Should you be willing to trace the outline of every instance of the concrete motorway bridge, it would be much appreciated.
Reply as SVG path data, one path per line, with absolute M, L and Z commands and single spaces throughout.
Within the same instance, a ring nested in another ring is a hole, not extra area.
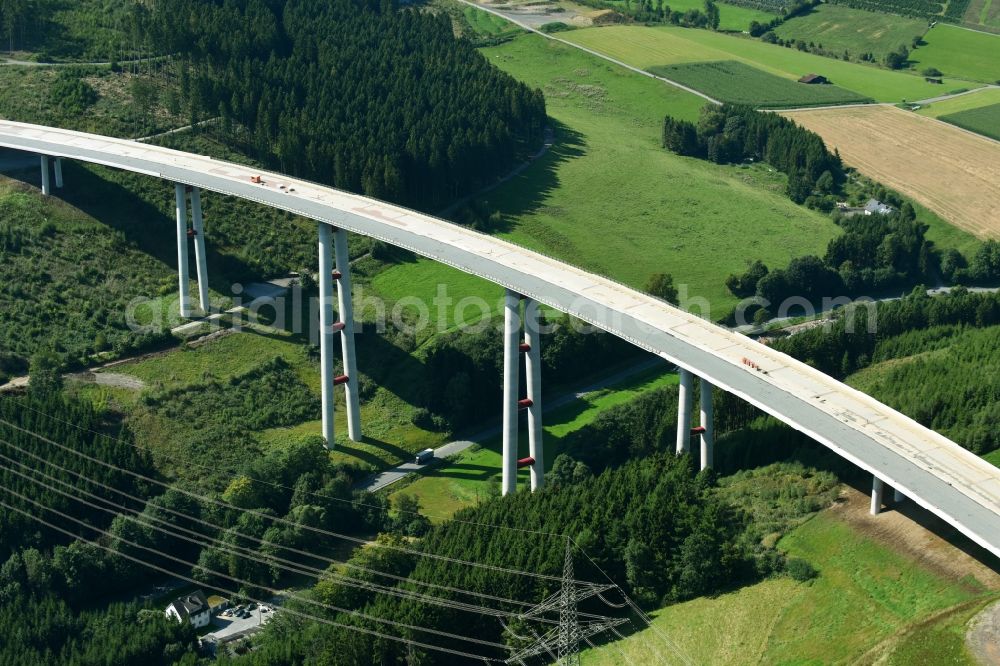
M 195 313 L 188 296 L 188 247 L 193 236 L 201 310 L 208 310 L 207 270 L 200 200 L 201 189 L 246 199 L 317 220 L 320 275 L 323 433 L 329 446 L 333 446 L 333 394 L 335 386 L 345 386 L 349 435 L 354 441 L 362 438 L 358 400 L 347 232 L 370 236 L 506 287 L 504 345 L 503 456 L 503 493 L 515 491 L 517 466 L 530 466 L 532 490 L 542 486 L 544 464 L 541 445 L 540 348 L 537 324 L 538 303 L 570 314 L 633 343 L 681 368 L 677 452 L 687 452 L 690 443 L 693 377 L 701 378 L 701 425 L 692 430 L 700 436 L 702 466 L 712 466 L 712 385 L 734 394 L 806 434 L 873 475 L 872 513 L 879 512 L 885 485 L 937 515 L 992 553 L 1000 556 L 1000 470 L 952 442 L 885 405 L 782 353 L 623 285 L 507 242 L 404 208 L 278 174 L 137 142 L 40 126 L 0 121 L 0 146 L 40 155 L 43 193 L 50 194 L 52 165 L 57 188 L 62 185 L 61 159 L 70 159 L 113 167 L 173 182 L 176 188 L 179 279 L 182 315 Z M 528 412 L 530 458 L 517 460 L 518 411 Z M 334 342 L 340 336 L 345 373 L 334 375 Z M 518 396 L 522 355 L 526 366 L 528 397 Z M 336 284 L 340 321 L 334 321 L 333 296 Z M 193 227 L 188 226 L 189 198 Z

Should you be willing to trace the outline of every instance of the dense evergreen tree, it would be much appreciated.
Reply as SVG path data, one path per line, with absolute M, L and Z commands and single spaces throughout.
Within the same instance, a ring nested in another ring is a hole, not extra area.
M 380 198 L 422 207 L 436 207 L 504 172 L 517 158 L 519 142 L 540 142 L 545 119 L 544 97 L 495 68 L 467 42 L 454 38 L 449 17 L 411 9 L 397 10 L 392 3 L 373 0 L 335 0 L 319 3 L 308 0 L 156 0 L 146 29 L 165 50 L 182 55 L 181 86 L 193 120 L 218 114 L 250 150 L 286 172 Z

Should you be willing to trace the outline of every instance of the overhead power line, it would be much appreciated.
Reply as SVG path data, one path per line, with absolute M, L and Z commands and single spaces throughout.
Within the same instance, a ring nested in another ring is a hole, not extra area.
M 0 418 L 0 423 L 51 445 L 100 465 L 156 485 L 229 510 L 239 511 L 264 519 L 280 523 L 326 536 L 372 547 L 378 547 L 460 565 L 478 568 L 504 574 L 522 576 L 553 582 L 561 582 L 562 578 L 558 576 L 520 570 L 461 559 L 373 541 L 311 526 L 303 525 L 253 509 L 239 508 L 227 502 L 194 493 L 185 489 L 173 486 L 151 477 L 104 461 L 5 420 Z M 588 585 L 588 581 L 574 580 L 577 584 Z
M 490 663 L 504 663 L 502 659 L 484 656 L 404 638 L 353 625 L 345 624 L 292 609 L 283 607 L 280 612 L 332 626 L 414 646 Z M 192 584 L 203 586 L 230 596 L 239 596 L 234 591 L 188 577 L 122 552 L 93 540 L 83 539 L 71 532 L 19 508 L 0 500 L 0 506 L 19 513 L 49 528 L 102 549 L 115 555 L 129 560 L 141 565 Z M 258 598 L 242 595 L 259 604 L 270 603 Z M 271 591 L 261 587 L 266 591 Z

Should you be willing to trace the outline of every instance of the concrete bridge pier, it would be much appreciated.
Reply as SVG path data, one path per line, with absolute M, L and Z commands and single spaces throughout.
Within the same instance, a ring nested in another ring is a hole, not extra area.
M 56 158 L 54 162 L 55 185 L 57 189 L 62 189 L 64 185 L 63 173 L 62 168 L 62 158 Z
M 508 289 L 505 293 L 504 304 L 504 332 L 503 336 L 504 352 L 502 447 L 502 494 L 506 495 L 516 491 L 518 439 L 518 409 L 521 323 L 520 308 L 520 295 Z
M 50 169 L 50 158 L 46 155 L 40 155 L 41 177 L 41 190 L 43 195 L 47 196 L 51 194 Z
M 898 504 L 905 501 L 906 497 L 898 488 L 894 488 L 893 499 L 894 504 Z
M 876 476 L 873 476 L 873 484 L 871 498 L 871 506 L 870 511 L 871 515 L 878 515 L 881 511 L 883 501 L 884 483 L 881 479 Z
M 202 312 L 207 315 L 210 309 L 206 250 L 205 243 L 203 213 L 199 188 L 189 188 L 190 192 L 192 219 L 192 227 L 194 238 L 194 243 L 199 293 L 199 302 Z
M 346 405 L 349 437 L 352 441 L 359 442 L 363 439 L 360 416 L 359 385 L 355 345 L 355 329 L 353 309 L 351 272 L 347 231 L 336 229 L 335 237 L 336 276 L 338 299 L 338 308 L 340 317 L 342 353 L 345 377 Z
M 701 428 L 700 439 L 700 466 L 702 470 L 714 467 L 714 418 L 712 384 L 703 378 L 700 378 L 700 424 Z
M 324 222 L 318 222 L 319 276 L 319 296 L 321 371 L 322 433 L 328 449 L 333 449 L 335 444 L 334 419 L 334 371 L 333 338 L 335 333 L 333 303 L 333 288 L 334 276 L 332 227 Z
M 527 409 L 529 444 L 529 455 L 533 460 L 530 466 L 530 485 L 532 492 L 544 486 L 544 464 L 541 389 L 541 350 L 539 326 L 539 310 L 537 301 L 526 298 L 524 316 L 524 344 L 526 373 L 527 399 L 531 402 Z
M 689 370 L 681 369 L 679 387 L 678 418 L 676 438 L 676 455 L 690 453 L 692 395 L 693 381 L 693 375 Z
M 192 313 L 189 290 L 188 228 L 187 217 L 187 195 L 185 185 L 176 182 L 175 187 L 176 225 L 178 261 L 179 303 L 180 316 L 184 318 L 190 317 Z

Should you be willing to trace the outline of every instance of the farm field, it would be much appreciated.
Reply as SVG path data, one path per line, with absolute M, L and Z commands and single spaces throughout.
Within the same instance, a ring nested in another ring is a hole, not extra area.
M 909 48 L 913 38 L 927 31 L 927 21 L 852 8 L 834 4 L 822 4 L 803 16 L 793 18 L 774 29 L 775 34 L 783 40 L 796 39 L 814 43 L 839 56 L 846 50 L 854 59 L 865 53 L 871 53 L 880 61 L 888 53 L 905 44 Z
M 474 505 L 480 497 L 485 497 L 491 485 L 498 486 L 501 470 L 500 440 L 498 436 L 492 438 L 481 447 L 466 450 L 451 461 L 431 470 L 413 482 L 395 491 L 392 495 L 406 494 L 418 498 L 425 513 L 435 522 L 442 522 L 462 508 Z M 677 384 L 677 375 L 660 368 L 643 372 L 611 388 L 585 395 L 581 399 L 545 414 L 544 444 L 546 470 L 550 468 L 560 448 L 560 438 L 585 426 L 595 419 L 601 411 L 630 401 L 643 393 L 665 386 Z M 528 455 L 527 431 L 523 426 L 519 436 L 519 445 L 522 455 Z M 519 470 L 518 483 L 523 487 L 528 481 L 528 470 Z
M 911 52 L 910 59 L 918 71 L 928 67 L 936 67 L 947 76 L 962 78 L 989 83 L 997 83 L 1000 79 L 1000 36 L 967 30 L 954 26 L 940 23 L 927 32 L 924 38 L 926 44 Z M 939 88 L 947 89 L 951 87 L 947 83 Z
M 752 20 L 762 23 L 767 23 L 775 18 L 776 14 L 758 9 L 728 4 L 721 2 L 717 4 L 720 16 L 719 30 L 725 31 L 740 32 L 747 31 Z M 676 0 L 667 3 L 672 11 L 685 12 L 692 9 L 704 11 L 704 2 L 700 0 Z M 613 0 L 610 4 L 624 8 L 624 0 Z
M 981 238 L 1000 238 L 1000 145 L 994 142 L 904 110 L 888 106 L 874 106 L 789 112 L 784 115 L 822 136 L 829 146 L 837 148 L 848 165 L 923 204 L 954 225 Z
M 763 71 L 738 61 L 720 61 L 718 62 L 688 63 L 648 68 L 650 72 L 676 81 L 707 94 L 723 102 L 752 105 L 757 107 L 770 108 L 817 106 L 871 102 L 871 99 L 833 85 L 807 85 Z
M 661 148 L 662 117 L 666 114 L 695 120 L 704 100 L 575 49 L 534 35 L 525 35 L 505 44 L 483 50 L 491 62 L 528 84 L 544 89 L 548 112 L 555 122 L 556 143 L 548 153 L 515 178 L 483 197 L 484 205 L 498 208 L 505 220 L 500 236 L 641 288 L 653 273 L 669 271 L 678 284 L 689 285 L 689 295 L 707 298 L 718 318 L 737 301 L 722 284 L 725 274 L 744 269 L 747 261 L 760 257 L 770 265 L 787 263 L 794 256 L 822 252 L 838 230 L 825 216 L 796 205 L 785 196 L 785 176 L 761 165 L 751 168 L 720 166 L 671 154 Z M 375 289 L 389 300 L 406 295 L 433 297 L 438 283 L 451 283 L 455 272 L 443 266 L 419 261 L 417 274 L 411 262 L 392 267 L 376 279 Z M 491 299 L 497 292 L 491 289 L 481 294 Z
M 825 510 L 792 531 L 777 544 L 790 555 L 806 559 L 820 572 L 816 579 L 805 584 L 786 578 L 771 579 L 711 598 L 702 598 L 670 606 L 654 613 L 654 625 L 677 646 L 669 650 L 664 639 L 648 629 L 619 642 L 618 649 L 607 647 L 583 653 L 584 666 L 656 662 L 659 654 L 686 654 L 688 663 L 736 665 L 779 664 L 883 663 L 898 666 L 913 664 L 974 664 L 963 644 L 965 623 L 996 596 L 1000 583 L 993 572 L 893 511 L 874 518 L 866 515 L 866 496 L 848 489 L 848 501 Z M 911 530 L 905 544 L 880 534 L 878 530 Z
M 939 117 L 941 120 L 996 140 L 1000 142 L 1000 102 L 991 105 L 959 112 Z
M 922 106 L 917 112 L 921 115 L 937 118 L 946 115 L 983 107 L 1000 102 L 1000 88 L 985 88 L 971 93 Z
M 807 73 L 817 73 L 825 76 L 835 85 L 882 102 L 895 102 L 930 98 L 957 89 L 975 88 L 975 83 L 947 77 L 942 85 L 929 83 L 915 74 L 892 71 L 874 66 L 842 61 L 765 43 L 761 41 L 702 30 L 667 27 L 611 26 L 567 32 L 563 35 L 565 39 L 616 58 L 634 66 L 642 68 L 682 63 L 727 60 L 737 60 L 785 78 L 796 79 Z

